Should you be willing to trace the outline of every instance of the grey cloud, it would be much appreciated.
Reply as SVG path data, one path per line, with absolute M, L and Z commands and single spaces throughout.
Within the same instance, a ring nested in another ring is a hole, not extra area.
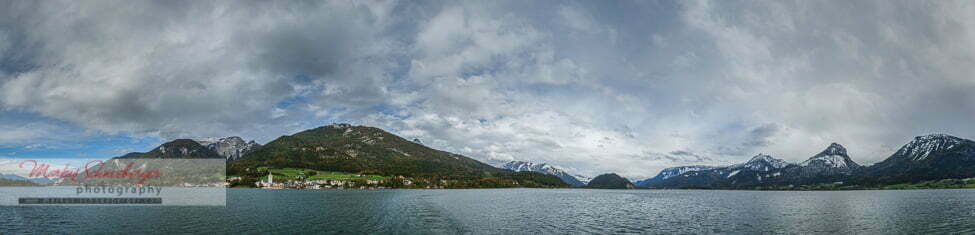
M 713 162 L 714 160 L 708 157 L 699 155 L 692 152 L 680 150 L 681 151 L 673 151 L 668 154 L 678 157 L 674 162 L 680 162 L 684 164 L 690 163 L 707 162 Z
M 943 131 L 965 136 L 971 133 L 970 128 L 945 122 L 969 116 L 972 108 L 959 102 L 970 99 L 948 87 L 972 87 L 974 83 L 960 74 L 971 73 L 972 46 L 957 43 L 969 40 L 973 26 L 970 22 L 971 14 L 962 13 L 969 3 L 941 2 L 930 4 L 915 2 L 815 2 L 789 1 L 760 3 L 722 2 L 691 2 L 684 7 L 691 13 L 686 20 L 716 39 L 718 47 L 723 49 L 728 62 L 727 69 L 741 74 L 732 86 L 747 86 L 754 94 L 732 99 L 747 105 L 739 108 L 766 116 L 765 120 L 782 124 L 790 132 L 774 137 L 776 142 L 767 147 L 770 151 L 796 159 L 800 159 L 833 141 L 840 141 L 859 151 L 858 161 L 875 162 L 890 154 L 887 144 L 905 141 L 909 136 L 926 134 L 932 131 Z M 763 53 L 735 53 L 744 51 L 738 49 L 748 49 Z
M 296 86 L 314 86 L 342 91 L 339 96 L 330 96 L 319 91 L 311 97 L 329 97 L 328 103 L 357 103 L 360 97 L 382 97 L 375 79 L 360 71 L 350 72 L 343 69 L 366 67 L 354 64 L 371 54 L 362 53 L 361 47 L 369 46 L 377 27 L 368 6 L 338 3 L 296 3 L 289 5 L 254 3 L 241 4 L 226 2 L 189 2 L 169 3 L 134 1 L 88 3 L 87 2 L 5 2 L 2 36 L 16 39 L 3 52 L 3 94 L 0 101 L 5 107 L 33 112 L 79 124 L 84 127 L 111 133 L 156 133 L 167 138 L 246 132 L 256 124 L 269 123 L 268 116 L 278 102 L 295 95 Z M 358 81 L 375 81 L 369 85 Z
M 744 146 L 762 147 L 770 145 L 772 141 L 770 138 L 774 136 L 779 132 L 780 128 L 777 124 L 767 124 L 766 125 L 760 126 L 753 129 L 749 132 L 747 138 L 743 143 Z
M 265 140 L 305 128 L 336 121 L 380 126 L 410 138 L 418 137 L 433 146 L 483 159 L 537 160 L 589 172 L 618 172 L 628 177 L 652 176 L 658 169 L 684 163 L 711 164 L 741 161 L 760 152 L 796 161 L 808 158 L 832 142 L 842 142 L 858 162 L 876 163 L 912 136 L 941 131 L 972 138 L 975 128 L 966 121 L 975 114 L 972 96 L 975 50 L 971 45 L 975 28 L 970 2 L 862 1 L 639 1 L 343 2 L 59 2 L 3 2 L 0 23 L 0 103 L 4 108 L 30 112 L 100 131 L 167 136 L 242 135 Z

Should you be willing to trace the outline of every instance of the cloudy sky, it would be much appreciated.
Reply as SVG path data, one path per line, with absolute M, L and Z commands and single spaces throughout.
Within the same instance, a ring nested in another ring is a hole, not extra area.
M 975 138 L 975 6 L 969 1 L 640 1 L 308 1 L 153 1 L 5 1 L 0 4 L 0 157 L 105 158 L 133 151 L 146 151 L 170 139 L 236 135 L 263 143 L 305 129 L 337 122 L 379 127 L 408 138 L 419 138 L 430 146 L 487 161 L 522 160 L 551 163 L 585 174 L 616 172 L 631 178 L 648 178 L 667 166 L 724 164 L 743 161 L 761 152 L 791 161 L 803 161 L 835 141 L 846 146 L 854 160 L 868 165 L 880 161 L 916 135 L 947 133 L 966 138 Z

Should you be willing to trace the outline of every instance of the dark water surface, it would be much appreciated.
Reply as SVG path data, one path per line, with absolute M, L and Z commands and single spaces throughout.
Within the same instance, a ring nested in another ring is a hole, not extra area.
M 975 233 L 975 190 L 846 191 L 818 192 L 659 190 L 511 189 L 455 190 L 378 190 L 368 191 L 227 189 L 227 207 L 194 207 L 90 206 L 0 207 L 0 233 L 188 233 L 223 234 L 232 233 L 330 233 L 353 234 L 371 233 L 476 234 L 621 233 L 912 233 Z

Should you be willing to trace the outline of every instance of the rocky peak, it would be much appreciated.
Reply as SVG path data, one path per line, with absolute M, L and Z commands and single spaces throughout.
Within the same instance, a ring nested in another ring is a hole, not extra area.
M 770 155 L 760 154 L 757 155 L 752 157 L 748 162 L 749 163 L 765 161 L 769 161 L 773 159 Z
M 847 155 L 847 150 L 841 145 L 836 143 L 832 143 L 829 147 L 822 152 L 822 154 L 829 155 Z
M 254 141 L 245 142 L 245 140 L 237 136 L 233 136 L 229 137 L 217 138 L 215 137 L 196 140 L 199 144 L 215 152 L 224 157 L 229 161 L 237 160 L 245 154 L 257 149 L 257 148 L 261 146 Z
M 858 164 L 851 160 L 847 154 L 847 151 L 841 144 L 833 143 L 823 151 L 800 164 L 802 166 L 808 166 L 830 168 L 856 168 L 860 167 Z
M 177 139 L 170 142 L 165 143 L 156 148 L 156 150 L 163 154 L 189 155 L 190 154 L 199 151 L 194 145 L 190 144 L 191 140 L 185 139 Z
M 783 160 L 775 158 L 769 155 L 763 154 L 758 154 L 745 163 L 741 164 L 734 165 L 730 168 L 747 168 L 752 170 L 761 171 L 770 171 L 768 170 L 783 168 L 791 164 Z

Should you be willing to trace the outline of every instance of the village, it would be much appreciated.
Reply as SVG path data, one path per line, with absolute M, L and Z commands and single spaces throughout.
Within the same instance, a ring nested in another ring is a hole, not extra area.
M 325 179 L 307 180 L 303 179 L 291 180 L 282 180 L 275 183 L 273 174 L 269 173 L 266 180 L 257 181 L 254 185 L 258 188 L 273 189 L 282 189 L 286 188 L 301 189 L 385 189 L 386 187 L 379 185 L 385 182 L 382 180 L 374 180 L 370 179 L 364 180 L 351 180 L 329 179 Z M 412 181 L 407 179 L 403 179 L 403 185 L 411 185 Z M 362 175 L 357 175 L 358 177 L 362 177 Z
M 377 178 L 361 174 L 354 174 L 354 179 L 309 179 L 302 176 L 289 179 L 280 176 L 275 180 L 275 174 L 269 173 L 265 178 L 254 183 L 254 187 L 266 189 L 359 189 L 363 190 L 397 188 L 413 188 L 436 189 L 442 189 L 447 184 L 447 180 L 440 180 L 438 184 L 432 184 L 427 180 L 420 180 L 421 184 L 416 184 L 415 180 L 411 178 L 402 176 Z M 234 180 L 233 177 L 227 180 Z

